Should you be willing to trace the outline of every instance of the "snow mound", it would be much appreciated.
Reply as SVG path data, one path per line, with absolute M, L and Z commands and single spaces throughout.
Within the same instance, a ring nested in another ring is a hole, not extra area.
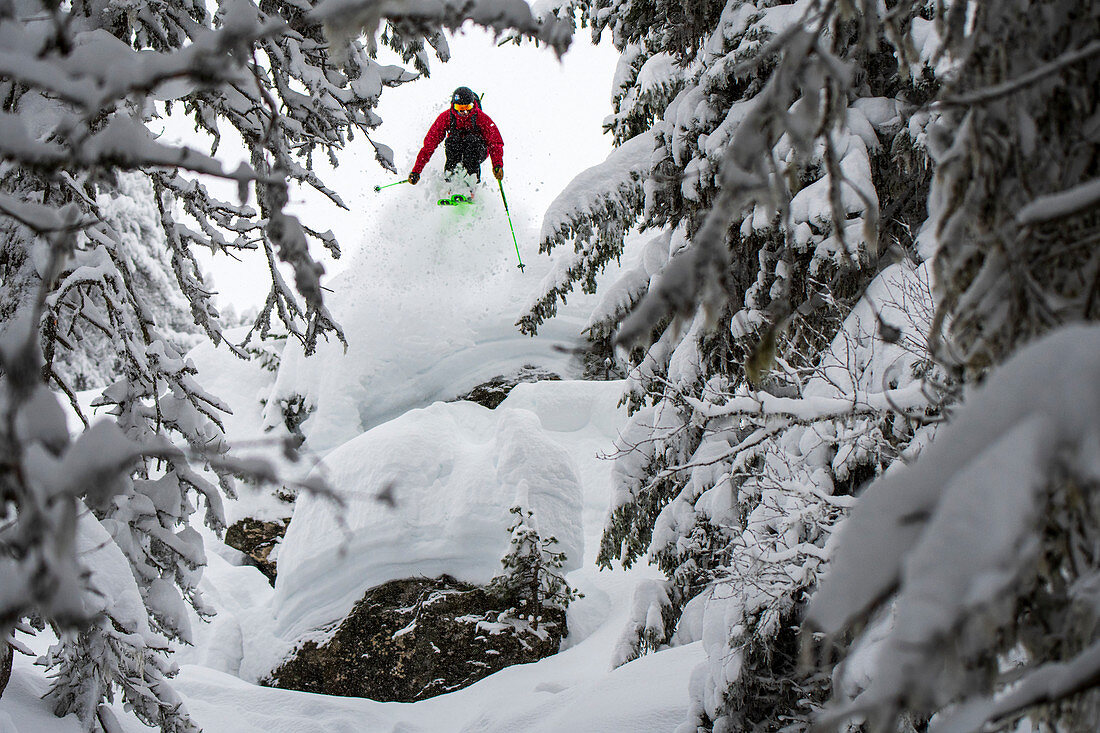
M 688 706 L 688 684 L 692 669 L 704 659 L 702 644 L 694 643 L 648 655 L 616 668 L 605 675 L 586 684 L 576 684 L 560 689 L 552 682 L 540 683 L 534 691 L 542 693 L 537 703 L 522 698 L 520 706 L 499 701 L 461 729 L 461 733 L 509 733 L 514 730 L 529 733 L 556 733 L 563 731 L 673 731 L 686 715 Z
M 319 468 L 339 493 L 343 507 L 324 497 L 301 496 L 280 551 L 273 607 L 276 635 L 289 643 L 331 626 L 346 616 L 367 589 L 394 579 L 447 574 L 467 582 L 484 584 L 501 571 L 500 559 L 509 547 L 510 506 L 519 505 L 532 511 L 542 537 L 555 536 L 567 558 L 566 571 L 577 569 L 583 556 L 582 489 L 573 457 L 545 433 L 535 412 L 504 407 L 493 411 L 471 402 L 441 403 L 413 411 L 377 427 L 331 452 Z

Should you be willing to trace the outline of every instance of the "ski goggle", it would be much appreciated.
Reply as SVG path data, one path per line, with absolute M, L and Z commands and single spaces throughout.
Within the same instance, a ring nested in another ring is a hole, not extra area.
M 473 109 L 474 105 L 472 104 L 459 104 L 457 103 L 453 105 L 453 109 L 458 112 L 467 112 Z

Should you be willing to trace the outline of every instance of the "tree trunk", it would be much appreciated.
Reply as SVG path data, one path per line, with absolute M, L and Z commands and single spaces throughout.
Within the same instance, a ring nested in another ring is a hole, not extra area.
M 0 696 L 2 696 L 10 677 L 13 661 L 14 648 L 6 641 L 0 641 Z

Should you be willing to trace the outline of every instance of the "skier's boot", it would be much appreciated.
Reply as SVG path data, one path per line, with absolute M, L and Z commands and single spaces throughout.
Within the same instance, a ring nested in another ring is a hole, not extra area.
M 473 203 L 474 192 L 476 181 L 473 176 L 454 169 L 446 172 L 444 178 L 445 188 L 451 191 L 450 195 L 437 201 L 439 206 L 451 206 L 469 204 Z

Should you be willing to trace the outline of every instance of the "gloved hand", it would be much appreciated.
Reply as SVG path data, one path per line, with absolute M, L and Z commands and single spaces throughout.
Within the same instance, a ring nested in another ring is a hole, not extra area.
M 493 175 L 498 181 L 503 179 L 504 173 L 502 166 L 497 166 L 493 168 Z
M 409 174 L 408 178 L 408 182 L 413 185 L 415 185 L 419 182 L 420 174 L 414 171 Z

